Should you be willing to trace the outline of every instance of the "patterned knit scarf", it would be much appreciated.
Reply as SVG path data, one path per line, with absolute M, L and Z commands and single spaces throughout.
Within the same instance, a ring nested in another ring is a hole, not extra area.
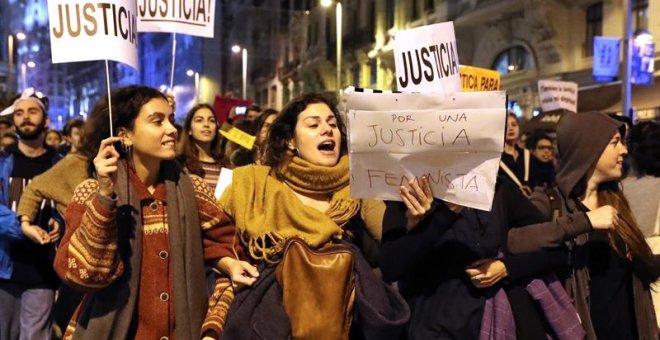
M 269 261 L 282 250 L 282 246 L 285 240 L 291 237 L 300 237 L 311 247 L 319 247 L 333 238 L 341 238 L 343 232 L 342 228 L 360 209 L 359 200 L 350 199 L 348 158 L 344 155 L 335 167 L 316 166 L 297 157 L 278 170 L 283 181 L 276 176 L 270 167 L 253 165 L 234 169 L 232 184 L 224 193 L 220 200 L 220 204 L 228 215 L 232 217 L 252 258 Z M 330 206 L 324 213 L 303 204 L 293 190 L 302 194 L 331 194 Z

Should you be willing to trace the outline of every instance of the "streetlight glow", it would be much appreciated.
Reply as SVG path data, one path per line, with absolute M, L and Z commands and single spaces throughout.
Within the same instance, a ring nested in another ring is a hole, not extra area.
M 188 69 L 190 70 L 187 70 L 186 74 L 188 75 L 186 76 L 192 77 L 195 73 L 192 69 Z
M 333 1 L 331 0 L 321 0 L 320 3 L 323 7 L 328 7 L 332 5 Z
M 233 53 L 239 53 L 241 51 L 241 47 L 238 45 L 233 45 L 231 49 Z
M 17 32 L 16 35 L 15 34 L 17 40 L 21 41 L 26 39 L 26 34 L 22 32 Z
M 27 63 L 27 67 L 31 68 L 35 68 L 36 67 L 36 63 L 32 61 L 28 61 Z

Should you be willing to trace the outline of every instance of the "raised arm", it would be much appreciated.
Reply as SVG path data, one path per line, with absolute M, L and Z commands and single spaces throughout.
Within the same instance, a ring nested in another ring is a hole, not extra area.
M 116 181 L 119 155 L 111 143 L 120 141 L 119 137 L 110 137 L 102 141 L 97 156 L 93 158 L 98 180 L 85 180 L 75 189 L 73 197 L 65 213 L 65 220 L 67 227 L 65 236 L 57 252 L 55 263 L 55 269 L 59 276 L 67 283 L 84 291 L 91 292 L 99 290 L 106 287 L 119 278 L 123 271 L 123 264 L 118 253 L 118 228 L 116 220 L 116 203 L 114 186 Z
M 578 235 L 591 231 L 591 224 L 585 213 L 581 212 L 567 214 L 552 221 L 553 213 L 548 196 L 543 193 L 534 192 L 528 201 L 524 197 L 517 199 L 511 210 L 512 224 L 508 232 L 507 245 L 508 251 L 512 254 L 519 254 L 554 248 L 562 247 L 566 241 L 570 240 Z
M 98 181 L 90 179 L 85 181 L 78 186 L 66 211 L 65 218 L 67 229 L 57 253 L 54 266 L 57 273 L 67 284 L 86 292 L 93 292 L 108 286 L 118 278 L 123 272 L 123 264 L 117 250 L 118 241 L 117 237 L 116 208 L 116 201 L 109 198 L 99 193 Z

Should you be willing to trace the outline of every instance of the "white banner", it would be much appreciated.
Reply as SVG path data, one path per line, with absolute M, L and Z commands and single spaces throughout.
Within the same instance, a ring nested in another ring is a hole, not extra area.
M 453 22 L 446 22 L 420 27 L 395 33 L 393 51 L 395 60 L 396 80 L 399 92 L 456 92 L 461 91 L 461 82 L 459 70 L 459 63 Z
M 137 18 L 135 1 L 127 0 L 116 0 L 104 2 L 92 2 L 88 0 L 48 0 L 49 22 L 52 62 L 57 63 L 100 60 L 112 60 L 124 63 L 138 70 L 137 45 Z
M 162 32 L 179 33 L 210 38 L 214 38 L 214 28 L 215 0 L 137 0 L 138 16 L 138 32 Z
M 578 88 L 577 83 L 573 82 L 548 80 L 539 80 L 538 85 L 539 97 L 541 104 L 542 111 L 547 112 L 561 109 L 565 109 L 571 112 L 577 112 L 577 104 Z
M 506 116 L 506 94 L 502 91 L 490 92 L 424 93 L 347 93 L 351 182 L 351 193 L 353 197 L 400 201 L 400 186 L 407 186 L 408 181 L 423 175 L 428 176 L 433 190 L 434 196 L 450 202 L 482 210 L 490 210 L 492 203 L 501 154 L 503 147 Z

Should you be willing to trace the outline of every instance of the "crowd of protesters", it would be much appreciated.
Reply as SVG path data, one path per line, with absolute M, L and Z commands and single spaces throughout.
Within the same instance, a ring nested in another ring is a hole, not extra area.
M 400 202 L 351 198 L 346 125 L 334 101 L 316 93 L 292 99 L 281 111 L 250 106 L 242 116 L 232 110 L 227 121 L 219 122 L 213 106 L 201 103 L 189 109 L 181 126 L 174 121 L 174 99 L 146 86 L 128 86 L 112 92 L 113 116 L 109 117 L 108 98 L 99 99 L 86 121 L 71 119 L 61 132 L 49 128 L 47 95 L 30 89 L 19 95 L 0 117 L 0 340 L 29 339 L 534 339 L 659 339 L 653 289 L 660 269 L 660 159 L 660 124 L 650 121 L 633 125 L 602 113 L 565 114 L 554 131 L 534 130 L 522 143 L 518 117 L 509 112 L 492 210 L 482 211 L 435 199 L 428 177 L 416 178 L 400 188 Z M 251 150 L 220 135 L 223 122 L 256 137 Z M 222 173 L 233 169 L 232 180 L 220 198 L 214 194 Z

